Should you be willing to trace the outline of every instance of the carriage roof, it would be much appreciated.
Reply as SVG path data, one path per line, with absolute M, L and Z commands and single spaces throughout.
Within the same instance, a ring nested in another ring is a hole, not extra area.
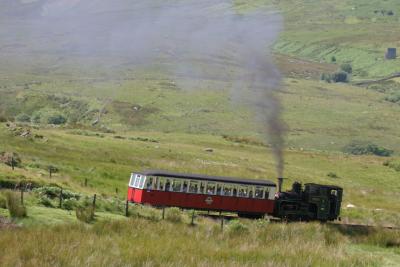
M 276 184 L 274 182 L 267 180 L 246 179 L 240 178 L 230 177 L 216 176 L 212 176 L 197 174 L 178 173 L 174 172 L 159 170 L 148 170 L 138 173 L 147 176 L 155 176 L 172 178 L 191 179 L 205 181 L 211 181 L 227 183 L 236 183 L 249 185 L 268 186 L 272 187 L 276 187 Z

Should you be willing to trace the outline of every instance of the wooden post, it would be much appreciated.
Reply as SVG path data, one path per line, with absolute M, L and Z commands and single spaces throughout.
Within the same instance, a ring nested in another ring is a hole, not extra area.
M 93 202 L 92 207 L 93 205 L 93 210 L 95 210 L 96 206 L 96 200 L 97 196 L 95 193 L 93 197 Z
M 117 195 L 118 193 L 118 188 L 115 188 L 115 191 Z
M 165 217 L 165 208 L 163 205 L 162 212 L 162 218 L 164 221 Z
M 128 217 L 129 217 L 129 200 L 126 200 L 125 211 L 125 216 Z
M 49 178 L 52 178 L 52 168 L 50 165 L 49 170 Z
M 223 231 L 224 223 L 224 219 L 222 215 L 222 214 L 221 210 L 219 214 L 220 215 L 221 223 L 221 231 Z
M 86 188 L 88 183 L 88 182 L 87 178 L 85 178 L 84 185 Z
M 21 199 L 21 205 L 24 205 L 24 189 L 21 183 L 20 185 Z
M 11 165 L 13 171 L 15 167 L 15 165 L 14 156 L 13 158 L 12 156 L 11 161 Z
M 62 198 L 63 192 L 63 188 L 60 188 L 59 202 L 59 206 L 60 210 L 62 207 L 62 203 L 63 197 Z
M 191 223 L 192 227 L 194 224 L 195 210 L 192 211 Z

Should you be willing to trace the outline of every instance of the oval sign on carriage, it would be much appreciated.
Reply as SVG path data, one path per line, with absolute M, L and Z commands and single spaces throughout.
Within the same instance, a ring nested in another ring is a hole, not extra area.
M 206 204 L 210 205 L 214 202 L 213 201 L 212 197 L 207 197 L 205 200 Z

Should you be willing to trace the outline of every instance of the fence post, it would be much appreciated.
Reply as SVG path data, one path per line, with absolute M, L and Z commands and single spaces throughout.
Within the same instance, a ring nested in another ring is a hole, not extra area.
M 125 211 L 125 216 L 128 217 L 129 217 L 129 200 L 126 200 Z
M 223 231 L 224 223 L 224 219 L 222 215 L 222 214 L 221 210 L 219 214 L 220 215 L 221 223 L 221 231 Z
M 14 157 L 12 157 L 11 160 L 11 165 L 13 171 L 15 167 Z
M 85 178 L 84 185 L 86 188 L 88 183 L 88 182 L 87 178 Z
M 96 206 L 96 200 L 97 196 L 95 193 L 93 197 L 93 202 L 92 207 L 93 205 L 93 210 L 95 210 Z
M 164 221 L 165 217 L 165 208 L 163 205 L 162 212 L 162 218 Z
M 60 191 L 59 202 L 59 206 L 60 210 L 62 208 L 62 204 L 63 196 L 62 198 L 63 193 L 63 189 L 61 186 Z
M 20 196 L 21 200 L 21 205 L 24 205 L 24 189 L 21 183 L 20 186 L 21 198 Z
M 195 210 L 192 211 L 191 223 L 192 227 L 194 224 Z

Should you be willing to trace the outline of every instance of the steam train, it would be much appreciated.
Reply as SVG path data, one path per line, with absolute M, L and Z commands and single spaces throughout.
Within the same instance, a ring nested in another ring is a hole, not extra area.
M 132 173 L 129 181 L 127 201 L 134 203 L 143 204 L 159 207 L 178 207 L 184 209 L 189 209 L 237 213 L 239 217 L 256 218 L 261 218 L 267 215 L 289 221 L 332 221 L 339 218 L 343 192 L 342 187 L 309 183 L 303 185 L 297 182 L 293 183 L 292 189 L 286 192 L 282 192 L 283 178 L 278 178 L 278 188 L 274 182 L 266 180 L 238 179 L 240 178 L 187 174 L 155 170 L 148 170 L 143 172 Z

